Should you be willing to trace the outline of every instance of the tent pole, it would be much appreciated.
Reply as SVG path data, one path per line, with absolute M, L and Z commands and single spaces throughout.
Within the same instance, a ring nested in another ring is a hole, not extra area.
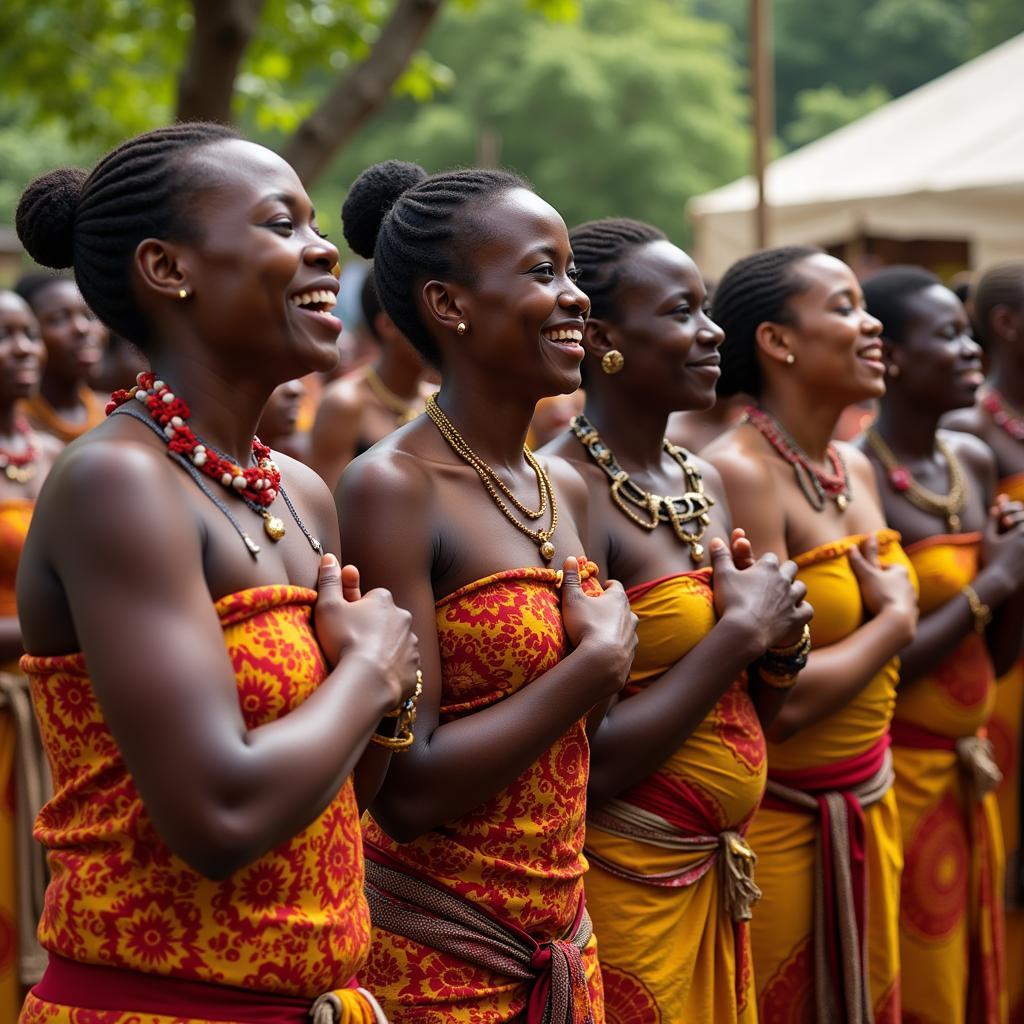
M 751 92 L 753 103 L 754 159 L 757 186 L 757 202 L 755 210 L 755 239 L 757 249 L 765 248 L 769 245 L 768 222 L 768 211 L 765 190 L 765 173 L 770 142 L 774 132 L 774 75 L 771 30 L 771 0 L 750 0 L 749 17 Z

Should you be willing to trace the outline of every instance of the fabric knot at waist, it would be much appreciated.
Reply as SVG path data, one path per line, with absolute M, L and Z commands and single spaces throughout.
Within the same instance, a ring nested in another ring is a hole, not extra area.
M 866 926 L 867 886 L 865 809 L 882 800 L 895 781 L 888 734 L 863 753 L 847 760 L 799 771 L 769 772 L 764 807 L 775 810 L 816 814 L 818 821 L 815 867 L 814 927 L 814 962 L 816 1018 L 819 1022 L 843 1020 L 853 1024 L 871 1024 L 872 1014 L 867 975 Z
M 746 823 L 737 830 L 727 830 L 717 834 L 692 834 L 650 810 L 614 797 L 588 815 L 588 824 L 610 834 L 687 854 L 707 853 L 685 866 L 662 873 L 641 872 L 600 855 L 589 846 L 584 849 L 588 859 L 611 874 L 634 881 L 658 886 L 678 888 L 694 885 L 718 863 L 725 907 L 735 921 L 750 921 L 753 907 L 763 894 L 753 879 L 757 856 L 743 837 Z
M 897 746 L 912 749 L 949 751 L 955 753 L 958 762 L 967 777 L 969 788 L 975 800 L 980 801 L 1000 784 L 1003 776 L 995 760 L 994 748 L 990 739 L 981 731 L 977 734 L 951 738 L 910 722 L 897 719 L 893 721 L 891 728 L 893 743 Z
M 366 895 L 373 925 L 488 971 L 532 985 L 526 1009 L 526 1024 L 573 1024 L 581 1019 L 589 1024 L 593 1021 L 582 954 L 592 935 L 592 925 L 581 895 L 576 917 L 566 937 L 540 943 L 515 924 L 498 920 L 466 900 L 424 878 L 409 874 L 377 848 L 366 844 Z

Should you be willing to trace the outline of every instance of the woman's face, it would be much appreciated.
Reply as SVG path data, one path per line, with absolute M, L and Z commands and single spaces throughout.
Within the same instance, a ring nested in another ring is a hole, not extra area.
M 814 254 L 795 265 L 791 270 L 808 286 L 787 302 L 788 321 L 785 330 L 795 362 L 781 368 L 800 380 L 811 393 L 843 405 L 881 397 L 885 391 L 885 368 L 880 337 L 881 323 L 867 312 L 860 286 L 853 272 L 841 261 L 825 254 Z
M 725 335 L 705 312 L 706 288 L 698 268 L 689 256 L 666 239 L 643 245 L 630 254 L 617 294 L 613 327 L 625 359 L 624 369 L 612 381 L 609 386 L 628 387 L 667 412 L 686 410 L 706 410 L 715 404 L 715 387 L 720 374 L 718 349 Z
M 242 361 L 247 357 L 262 373 L 287 379 L 313 371 L 330 371 L 338 361 L 338 337 L 343 324 L 330 313 L 336 302 L 338 283 L 331 270 L 338 260 L 338 250 L 319 233 L 310 200 L 292 168 L 277 155 L 260 146 L 239 140 L 230 140 L 205 147 L 192 157 L 203 183 L 189 211 L 199 229 L 196 241 L 176 244 L 177 261 L 190 297 L 179 301 L 202 340 Z
M 902 340 L 892 345 L 891 358 L 900 373 L 890 384 L 890 401 L 904 401 L 940 414 L 974 404 L 977 389 L 984 383 L 981 348 L 971 337 L 969 319 L 962 303 L 952 291 L 940 284 L 934 284 L 906 298 L 908 317 Z
M 46 357 L 46 350 L 41 338 L 38 322 L 27 303 L 14 292 L 0 292 L 0 396 L 5 404 L 21 398 L 29 397 L 37 391 Z
M 87 382 L 95 372 L 102 357 L 106 341 L 106 329 L 86 304 L 76 284 L 70 279 L 57 278 L 39 289 L 32 295 L 32 306 L 47 353 L 47 373 L 52 377 L 71 382 Z
M 472 211 L 481 241 L 471 254 L 472 280 L 468 285 L 453 286 L 452 292 L 459 297 L 469 331 L 455 342 L 456 349 L 463 348 L 479 368 L 485 368 L 509 388 L 534 401 L 543 396 L 573 392 L 579 387 L 583 332 L 591 303 L 576 283 L 576 273 L 566 227 L 556 210 L 527 189 L 512 189 L 478 211 Z M 454 367 L 459 355 L 449 344 L 445 358 Z

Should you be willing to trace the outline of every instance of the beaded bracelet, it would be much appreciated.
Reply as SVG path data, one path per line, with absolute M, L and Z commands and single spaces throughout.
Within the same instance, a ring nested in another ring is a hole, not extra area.
M 394 718 L 396 721 L 393 736 L 387 736 L 375 731 L 371 736 L 372 742 L 393 752 L 400 752 L 409 748 L 414 742 L 413 726 L 415 722 L 418 702 L 423 690 L 423 678 L 421 669 L 416 672 L 416 686 L 413 694 L 395 709 L 382 716 L 386 719 Z
M 786 674 L 777 674 L 758 664 L 756 667 L 758 678 L 762 683 L 770 688 L 778 690 L 787 690 L 793 687 L 796 683 L 799 677 L 799 671 Z
M 794 675 L 805 667 L 811 647 L 811 639 L 809 627 L 805 623 L 800 638 L 796 643 L 786 646 L 768 648 L 759 660 L 758 665 L 773 675 L 782 676 Z

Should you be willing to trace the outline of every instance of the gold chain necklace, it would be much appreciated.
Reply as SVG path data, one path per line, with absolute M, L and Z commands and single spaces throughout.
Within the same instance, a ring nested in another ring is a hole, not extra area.
M 914 506 L 925 513 L 944 517 L 950 532 L 957 533 L 961 528 L 961 514 L 966 503 L 968 491 L 966 479 L 959 461 L 951 449 L 939 437 L 934 438 L 936 449 L 946 459 L 950 480 L 949 494 L 939 494 L 924 487 L 915 480 L 907 467 L 899 461 L 892 450 L 873 426 L 865 433 L 868 444 L 885 469 L 888 481 L 894 490 L 901 494 Z
M 571 420 L 570 429 L 585 448 L 593 460 L 602 468 L 612 481 L 610 490 L 612 499 L 622 512 L 634 523 L 644 529 L 652 531 L 662 522 L 670 523 L 678 539 L 689 546 L 691 558 L 696 565 L 700 563 L 705 550 L 701 541 L 710 522 L 709 510 L 715 503 L 714 498 L 705 494 L 700 472 L 690 460 L 686 450 L 671 443 L 666 437 L 663 441 L 664 449 L 682 469 L 688 488 L 687 492 L 678 496 L 661 496 L 641 489 L 618 464 L 611 450 L 601 440 L 597 431 L 582 414 Z M 683 525 L 696 522 L 697 526 L 693 532 L 687 532 Z M 634 507 L 646 511 L 646 518 L 635 512 Z
M 386 408 L 396 416 L 398 427 L 410 422 L 418 415 L 413 404 L 405 401 L 384 384 L 383 380 L 373 366 L 368 366 L 364 369 L 363 376 L 370 389 Z
M 524 445 L 523 450 L 524 457 L 536 475 L 541 503 L 539 510 L 530 510 L 520 502 L 489 465 L 476 455 L 439 406 L 435 396 L 431 394 L 426 401 L 426 413 L 455 453 L 474 469 L 494 502 L 510 522 L 538 545 L 541 556 L 549 563 L 555 553 L 552 538 L 556 530 L 558 515 L 556 499 L 548 476 L 529 448 Z M 546 529 L 533 529 L 519 521 L 513 512 L 502 499 L 501 494 L 509 498 L 515 507 L 533 521 L 542 517 L 550 504 L 550 526 Z

